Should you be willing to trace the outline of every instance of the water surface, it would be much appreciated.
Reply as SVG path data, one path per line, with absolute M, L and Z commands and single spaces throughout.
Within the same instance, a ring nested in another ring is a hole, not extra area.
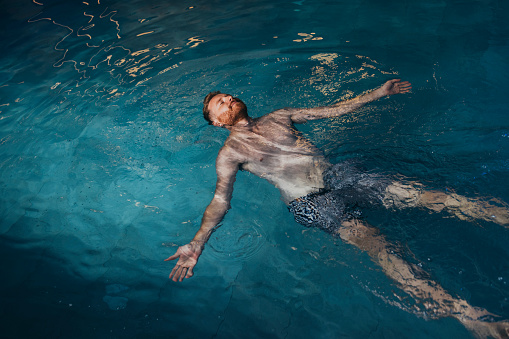
M 508 5 L 497 1 L 354 2 L 308 1 L 184 1 L 2 1 L 0 91 L 0 231 L 2 272 L 0 309 L 5 337 L 185 337 L 365 338 L 370 337 L 435 338 L 468 337 L 469 333 L 454 319 L 427 320 L 425 314 L 411 311 L 413 300 L 400 291 L 364 253 L 317 230 L 303 228 L 295 222 L 272 185 L 247 173 L 238 174 L 231 211 L 209 242 L 192 278 L 179 285 L 166 279 L 173 265 L 162 261 L 193 237 L 215 187 L 214 160 L 228 132 L 208 126 L 201 116 L 201 100 L 211 89 L 236 94 L 246 102 L 254 118 L 281 107 L 308 107 L 331 104 L 376 87 L 391 78 L 403 78 L 413 83 L 413 93 L 378 101 L 349 116 L 299 126 L 334 162 L 359 157 L 369 170 L 402 175 L 439 189 L 449 188 L 469 197 L 496 197 L 509 202 L 509 85 Z M 508 229 L 483 221 L 463 221 L 415 208 L 399 212 L 365 211 L 365 218 L 390 240 L 405 247 L 407 260 L 420 264 L 449 292 L 508 319 Z

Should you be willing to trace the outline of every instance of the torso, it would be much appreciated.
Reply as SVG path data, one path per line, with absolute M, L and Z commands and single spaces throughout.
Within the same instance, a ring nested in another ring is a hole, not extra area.
M 224 147 L 230 148 L 229 155 L 233 153 L 241 168 L 269 181 L 279 189 L 286 204 L 297 198 L 319 190 L 324 187 L 323 182 L 323 173 L 330 165 L 318 148 L 300 134 L 294 126 L 288 113 L 283 109 L 254 120 L 248 127 L 233 127 Z

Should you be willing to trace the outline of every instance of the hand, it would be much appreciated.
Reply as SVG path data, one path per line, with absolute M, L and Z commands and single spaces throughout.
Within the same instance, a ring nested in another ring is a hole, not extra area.
M 381 88 L 382 92 L 383 92 L 383 96 L 387 96 L 397 94 L 409 93 L 412 88 L 410 82 L 406 81 L 401 82 L 401 80 L 399 79 L 394 79 L 386 82 Z
M 185 278 L 189 278 L 193 276 L 193 269 L 197 262 L 199 257 L 202 253 L 203 245 L 202 243 L 192 241 L 191 243 L 183 246 L 180 246 L 175 254 L 164 260 L 167 261 L 173 260 L 179 258 L 178 262 L 170 273 L 169 278 L 176 282 L 177 280 L 181 282 Z

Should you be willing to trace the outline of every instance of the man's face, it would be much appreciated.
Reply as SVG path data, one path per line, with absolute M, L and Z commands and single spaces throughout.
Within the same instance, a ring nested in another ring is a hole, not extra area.
M 208 107 L 210 114 L 208 115 L 214 126 L 232 126 L 244 118 L 247 118 L 247 108 L 245 104 L 238 98 L 234 98 L 230 95 L 221 93 L 213 97 L 210 101 Z

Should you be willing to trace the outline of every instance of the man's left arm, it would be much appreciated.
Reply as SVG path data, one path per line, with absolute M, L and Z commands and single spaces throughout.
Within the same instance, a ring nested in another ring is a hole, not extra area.
M 388 81 L 378 88 L 369 92 L 351 99 L 339 102 L 330 106 L 317 107 L 306 109 L 292 109 L 291 120 L 296 123 L 302 123 L 309 120 L 328 118 L 341 116 L 352 112 L 368 103 L 390 95 L 406 93 L 412 89 L 411 84 L 407 81 L 402 81 L 399 79 L 394 79 Z

